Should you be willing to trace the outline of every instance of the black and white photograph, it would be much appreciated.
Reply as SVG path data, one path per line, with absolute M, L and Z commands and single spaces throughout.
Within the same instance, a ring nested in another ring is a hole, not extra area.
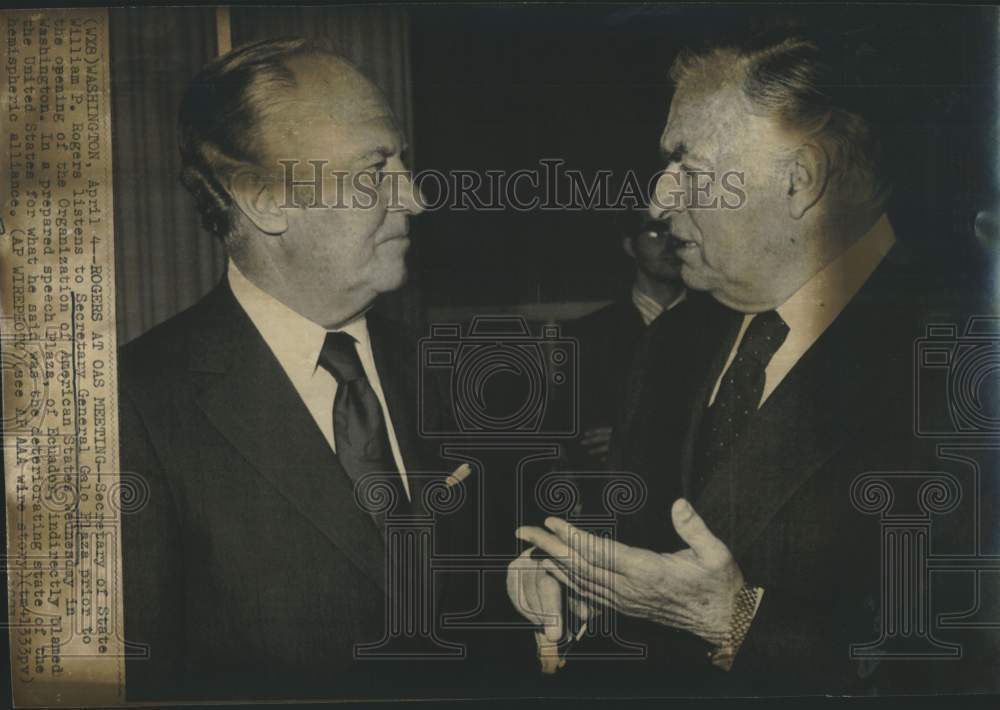
M 16 708 L 419 702 L 463 706 L 594 702 L 801 699 L 987 701 L 1000 690 L 1000 9 L 991 5 L 638 3 L 396 3 L 74 6 L 1 9 L 0 327 L 8 701 Z

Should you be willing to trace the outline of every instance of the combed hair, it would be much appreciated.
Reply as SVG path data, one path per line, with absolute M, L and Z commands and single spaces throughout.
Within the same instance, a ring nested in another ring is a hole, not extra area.
M 237 215 L 232 199 L 225 187 L 227 173 L 242 165 L 261 166 L 264 160 L 261 138 L 261 128 L 269 103 L 277 96 L 297 86 L 288 60 L 304 56 L 327 55 L 342 61 L 347 61 L 325 43 L 303 38 L 280 38 L 246 44 L 216 59 L 204 66 L 188 85 L 180 105 L 178 123 L 178 139 L 182 163 L 180 180 L 194 198 L 205 228 L 224 241 L 231 237 Z
M 772 30 L 745 41 L 711 45 L 681 52 L 671 68 L 670 78 L 677 85 L 701 73 L 721 67 L 739 83 L 752 113 L 779 121 L 780 126 L 817 138 L 830 158 L 830 179 L 845 199 L 879 208 L 885 206 L 890 190 L 889 172 L 886 163 L 878 102 L 885 99 L 876 92 L 850 80 L 852 65 L 857 65 L 857 57 L 867 51 L 864 47 L 832 46 L 830 38 Z

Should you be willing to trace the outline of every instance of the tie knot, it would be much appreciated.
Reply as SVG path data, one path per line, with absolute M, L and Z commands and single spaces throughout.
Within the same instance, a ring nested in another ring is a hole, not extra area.
M 755 360 L 766 367 L 775 353 L 783 343 L 790 329 L 777 312 L 772 310 L 760 313 L 753 317 L 748 326 L 738 350 L 739 354 Z
M 318 363 L 334 377 L 339 384 L 366 378 L 362 364 L 356 348 L 356 341 L 351 335 L 341 332 L 327 332 L 319 357 Z

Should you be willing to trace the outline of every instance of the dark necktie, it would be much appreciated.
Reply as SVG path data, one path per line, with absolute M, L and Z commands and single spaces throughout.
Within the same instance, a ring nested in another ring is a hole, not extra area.
M 319 357 L 319 364 L 337 380 L 338 386 L 333 406 L 334 439 L 337 457 L 345 470 L 355 483 L 368 473 L 397 473 L 388 479 L 398 495 L 400 503 L 405 505 L 406 497 L 393 455 L 380 403 L 366 376 L 357 351 L 355 338 L 343 332 L 328 332 Z
M 750 419 L 757 411 L 764 389 L 766 367 L 788 334 L 788 326 L 774 310 L 755 315 L 750 322 L 739 345 L 735 358 L 721 380 L 714 402 L 705 414 L 699 436 L 691 496 L 695 497 L 700 493 L 712 471 L 724 454 L 734 446 L 743 434 Z

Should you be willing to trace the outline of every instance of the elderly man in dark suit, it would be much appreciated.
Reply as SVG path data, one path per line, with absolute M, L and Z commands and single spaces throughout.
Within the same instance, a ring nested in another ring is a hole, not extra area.
M 409 218 L 422 212 L 401 157 L 405 145 L 383 94 L 348 62 L 314 43 L 292 39 L 250 44 L 212 62 L 191 82 L 179 115 L 183 180 L 197 200 L 206 227 L 224 240 L 228 258 L 227 276 L 204 300 L 125 347 L 120 359 L 122 465 L 148 486 L 148 505 L 123 519 L 126 638 L 148 646 L 149 657 L 129 659 L 127 685 L 130 699 L 174 695 L 233 698 L 401 694 L 416 676 L 383 661 L 356 664 L 356 644 L 377 644 L 386 635 L 392 581 L 408 570 L 387 570 L 379 495 L 395 499 L 402 512 L 421 510 L 423 478 L 414 472 L 440 470 L 422 449 L 417 432 L 416 348 L 397 327 L 368 312 L 376 297 L 404 283 Z M 372 472 L 385 483 L 364 508 L 356 495 L 356 483 Z M 283 171 L 281 161 L 299 161 L 294 183 Z M 427 636 L 422 617 L 405 620 Z
M 673 69 L 676 89 L 660 145 L 668 163 L 649 210 L 679 241 L 684 283 L 715 298 L 682 347 L 659 352 L 651 363 L 632 438 L 613 442 L 615 469 L 640 472 L 648 489 L 644 508 L 621 520 L 619 543 L 600 539 L 558 518 L 516 533 L 533 547 L 511 565 L 507 588 L 523 615 L 544 626 L 551 645 L 570 628 L 564 606 L 588 616 L 596 607 L 616 620 L 619 638 L 646 643 L 648 655 L 642 662 L 614 664 L 614 678 L 593 672 L 585 657 L 568 663 L 607 691 L 627 685 L 635 693 L 901 692 L 995 687 L 998 646 L 986 630 L 930 631 L 927 620 L 900 620 L 911 594 L 930 594 L 929 580 L 914 570 L 883 580 L 883 532 L 857 482 L 867 472 L 934 473 L 948 468 L 913 431 L 914 343 L 937 318 L 935 281 L 906 257 L 884 212 L 890 184 L 877 122 L 846 86 L 837 58 L 852 54 L 807 35 L 786 32 L 682 55 Z M 934 613 L 977 611 L 995 622 L 996 591 L 990 584 L 943 574 L 934 588 Z M 991 540 L 997 524 L 987 512 L 969 510 L 974 480 L 966 479 L 965 508 L 935 525 L 929 547 L 956 550 L 974 532 Z M 904 623 L 913 652 L 906 658 L 859 651 L 887 618 L 887 630 Z M 736 209 L 710 208 L 727 176 L 740 175 L 746 199 Z M 944 649 L 949 641 L 962 643 L 963 658 L 920 661 L 920 654 Z M 560 584 L 572 592 L 572 605 L 563 598 Z M 949 525 L 965 521 L 961 535 Z M 926 516 L 935 505 L 922 498 Z

